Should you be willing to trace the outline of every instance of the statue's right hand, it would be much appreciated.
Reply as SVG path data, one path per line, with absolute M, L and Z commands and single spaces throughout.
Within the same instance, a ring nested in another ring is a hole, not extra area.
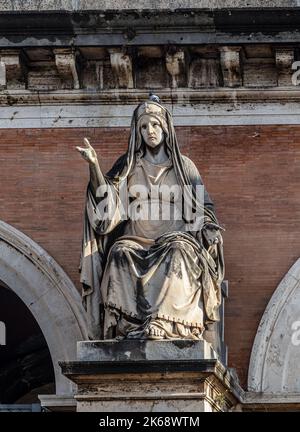
M 95 150 L 91 145 L 88 139 L 86 138 L 84 138 L 84 142 L 86 146 L 87 147 L 81 147 L 77 146 L 76 148 L 83 158 L 91 164 L 96 164 L 97 160 L 97 155 Z

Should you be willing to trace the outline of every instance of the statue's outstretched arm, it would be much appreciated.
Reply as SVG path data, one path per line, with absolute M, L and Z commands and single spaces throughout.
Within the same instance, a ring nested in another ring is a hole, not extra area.
M 90 171 L 90 183 L 94 194 L 96 197 L 96 192 L 99 186 L 105 185 L 106 182 L 100 167 L 98 160 L 97 154 L 95 150 L 91 145 L 88 139 L 84 138 L 85 147 L 81 147 L 77 146 L 76 148 L 84 159 L 89 163 Z

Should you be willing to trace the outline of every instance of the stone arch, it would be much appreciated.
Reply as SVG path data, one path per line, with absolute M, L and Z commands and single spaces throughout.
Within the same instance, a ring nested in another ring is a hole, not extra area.
M 274 393 L 282 392 L 289 393 L 300 393 L 300 340 L 299 336 L 300 320 L 300 257 L 284 277 L 278 286 L 270 300 L 259 325 L 252 350 L 250 361 L 248 377 L 248 390 L 257 392 Z
M 58 361 L 68 361 L 76 359 L 76 341 L 87 339 L 87 324 L 85 311 L 81 303 L 80 295 L 71 280 L 50 255 L 31 239 L 5 222 L 0 221 L 0 278 L 6 286 L 13 290 L 29 309 L 39 325 L 45 337 L 51 356 L 55 373 L 56 395 L 70 394 L 72 390 L 71 382 L 62 375 Z

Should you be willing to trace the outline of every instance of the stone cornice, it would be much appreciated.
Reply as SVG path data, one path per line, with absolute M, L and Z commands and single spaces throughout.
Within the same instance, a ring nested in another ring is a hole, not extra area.
M 144 374 L 155 374 L 160 375 L 167 372 L 167 379 L 170 379 L 171 374 L 189 374 L 196 377 L 203 375 L 203 379 L 210 375 L 213 375 L 222 382 L 225 388 L 229 389 L 238 400 L 243 400 L 244 395 L 244 391 L 229 370 L 222 365 L 218 360 L 214 359 L 199 360 L 155 360 L 149 361 L 145 360 L 133 361 L 95 361 L 79 361 L 59 362 L 63 374 L 77 383 L 88 382 L 92 383 L 99 373 L 102 377 L 121 374 L 128 374 L 132 376 Z
M 263 10 L 270 9 L 293 8 L 299 7 L 299 1 L 295 0 L 270 0 L 262 2 L 261 0 L 249 0 L 246 2 L 242 0 L 160 0 L 159 2 L 146 0 L 78 0 L 74 2 L 73 0 L 46 0 L 42 2 L 39 0 L 22 1 L 0 0 L 0 11 L 16 11 L 21 12 L 42 11 L 46 12 L 51 11 L 66 11 L 91 10 L 95 11 L 112 10 L 131 10 L 135 9 L 140 10 L 149 10 L 153 9 L 158 10 L 171 10 L 182 9 L 186 10 L 193 9 L 213 10 L 228 9 L 256 9 Z
M 299 27 L 300 23 L 300 11 L 299 2 L 290 2 L 290 6 L 284 1 L 285 8 L 275 7 L 276 2 L 264 2 L 271 7 L 261 7 L 259 1 L 253 2 L 254 6 L 246 8 L 241 6 L 242 1 L 232 2 L 232 8 L 220 7 L 225 2 L 217 2 L 215 8 L 206 2 L 206 7 L 200 7 L 196 1 L 187 2 L 191 5 L 176 8 L 176 2 L 146 2 L 151 5 L 145 10 L 142 6 L 136 7 L 128 2 L 89 2 L 95 7 L 90 9 L 82 3 L 82 9 L 78 8 L 79 2 L 71 2 L 77 4 L 76 8 L 72 6 L 54 7 L 54 2 L 38 2 L 40 7 L 29 6 L 36 2 L 30 1 L 28 8 L 22 6 L 25 2 L 15 2 L 14 8 L 7 6 L 13 2 L 4 2 L 3 12 L 0 16 L 0 47 L 6 48 L 10 47 L 49 46 L 55 47 L 64 46 L 80 47 L 85 46 L 130 46 L 156 44 L 164 45 L 168 43 L 182 45 L 208 43 L 212 44 L 263 43 L 296 43 L 300 41 Z M 104 3 L 103 8 L 99 8 L 99 3 Z

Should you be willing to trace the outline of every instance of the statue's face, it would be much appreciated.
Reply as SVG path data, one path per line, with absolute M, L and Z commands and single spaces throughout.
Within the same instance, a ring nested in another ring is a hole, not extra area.
M 144 115 L 141 120 L 141 133 L 146 145 L 153 148 L 161 144 L 164 139 L 164 135 L 163 130 L 159 121 L 156 117 L 149 115 Z

